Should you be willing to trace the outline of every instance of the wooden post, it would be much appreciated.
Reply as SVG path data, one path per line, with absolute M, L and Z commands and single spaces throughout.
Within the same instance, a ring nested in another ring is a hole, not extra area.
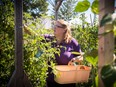
M 107 34 L 102 36 L 98 36 L 99 41 L 98 44 L 99 44 L 98 51 L 98 59 L 99 57 L 98 64 L 98 71 L 99 81 L 98 83 L 99 87 L 104 87 L 104 85 L 101 79 L 100 74 L 101 68 L 106 64 L 107 64 L 111 63 L 113 59 L 114 45 L 114 36 L 113 32 L 111 32 Z M 104 15 L 108 13 L 113 13 L 114 11 L 114 0 L 109 0 L 111 1 L 107 0 L 99 0 L 99 12 L 100 10 L 99 15 L 99 24 L 101 20 Z M 112 24 L 108 24 L 102 27 L 99 27 L 99 31 L 98 34 L 101 34 L 107 31 L 107 30 L 111 30 L 113 29 L 113 25 Z
M 23 36 L 22 27 L 22 23 L 23 13 L 22 15 L 23 11 L 23 0 L 15 0 L 14 4 L 15 2 L 15 70 L 8 84 L 8 87 L 31 87 L 31 86 L 30 82 L 29 82 L 27 77 L 23 70 L 23 49 L 22 51 L 23 47 Z

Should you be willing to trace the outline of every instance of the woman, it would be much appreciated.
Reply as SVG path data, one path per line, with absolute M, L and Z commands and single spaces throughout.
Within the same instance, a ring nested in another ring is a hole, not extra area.
M 71 53 L 74 52 L 81 52 L 81 50 L 80 46 L 76 40 L 72 37 L 71 33 L 71 29 L 68 23 L 69 22 L 67 22 L 63 20 L 57 20 L 56 22 L 55 20 L 54 27 L 54 35 L 56 39 L 56 43 L 55 43 L 56 45 L 54 46 L 59 47 L 60 45 L 60 55 L 56 54 L 55 55 L 56 63 L 59 65 L 68 65 L 69 61 L 76 57 L 77 56 L 79 56 Z M 75 87 L 75 84 L 74 83 L 70 84 L 59 84 L 54 81 L 54 75 L 50 73 L 48 74 L 47 83 L 47 87 Z M 46 35 L 45 38 L 49 38 L 52 36 Z M 52 69 L 49 69 L 49 73 L 51 70 Z M 82 60 L 82 58 L 78 59 L 81 60 Z

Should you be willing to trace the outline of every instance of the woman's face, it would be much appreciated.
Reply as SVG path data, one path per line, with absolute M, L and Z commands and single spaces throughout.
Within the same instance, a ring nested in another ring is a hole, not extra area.
M 63 26 L 58 22 L 56 22 L 54 26 L 54 35 L 57 37 L 62 36 L 65 32 L 65 30 Z

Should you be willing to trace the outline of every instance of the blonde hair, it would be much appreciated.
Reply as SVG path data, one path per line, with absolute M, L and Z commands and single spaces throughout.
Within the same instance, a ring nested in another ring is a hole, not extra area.
M 61 19 L 60 19 L 55 22 L 59 22 L 63 27 L 66 31 L 64 35 L 64 40 L 66 43 L 70 43 L 72 39 L 71 28 L 68 22 L 65 21 Z

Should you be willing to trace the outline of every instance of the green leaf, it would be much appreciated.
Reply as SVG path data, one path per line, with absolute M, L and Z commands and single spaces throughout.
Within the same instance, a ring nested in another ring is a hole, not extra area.
M 116 35 L 116 27 L 115 25 L 113 30 L 115 37 Z
M 116 80 L 113 86 L 114 87 L 116 87 Z
M 103 36 L 106 35 L 111 32 L 115 30 L 114 29 L 112 30 L 107 30 L 103 33 L 99 34 L 99 36 Z
M 98 87 L 98 74 L 95 78 L 96 86 L 97 87 Z
M 116 70 L 115 66 L 110 65 L 106 65 L 102 67 L 104 68 L 101 69 L 101 77 L 103 81 L 105 86 L 108 87 L 112 87 L 116 80 L 115 76 L 116 78 Z
M 100 27 L 101 27 L 107 24 L 111 24 L 112 22 L 112 18 L 111 14 L 105 14 L 100 22 Z
M 95 58 L 91 56 L 87 56 L 86 59 L 86 61 L 93 65 L 95 68 L 98 62 L 98 57 L 95 57 Z
M 87 10 L 88 10 L 88 9 L 90 6 L 90 2 L 87 0 L 83 0 L 85 1 L 79 1 L 76 6 L 74 11 L 77 12 L 83 12 Z
M 98 49 L 95 49 L 91 50 L 91 51 L 86 53 L 88 57 L 89 56 L 90 56 L 94 58 L 98 56 Z
M 83 52 L 79 53 L 81 52 L 71 52 L 72 54 L 79 55 L 84 55 L 84 53 Z
M 100 13 L 99 12 L 99 11 L 98 7 L 99 9 L 98 4 L 98 0 L 96 0 L 92 3 L 91 10 L 92 12 L 96 14 Z

